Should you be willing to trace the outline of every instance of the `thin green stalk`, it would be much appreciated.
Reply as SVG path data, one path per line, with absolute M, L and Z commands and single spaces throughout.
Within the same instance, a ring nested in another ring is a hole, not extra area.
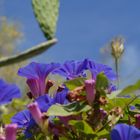
M 117 86 L 119 89 L 119 83 L 120 85 L 119 81 L 120 83 L 119 78 L 119 59 L 117 58 L 115 58 L 115 67 L 117 78 Z

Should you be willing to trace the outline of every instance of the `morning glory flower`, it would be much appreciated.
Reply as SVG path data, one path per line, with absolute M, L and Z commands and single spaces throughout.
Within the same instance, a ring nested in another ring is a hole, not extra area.
M 46 95 L 43 95 L 35 99 L 35 100 L 38 104 L 39 107 L 42 112 L 46 112 L 51 105 L 53 104 L 53 101 L 52 96 L 51 98 L 48 94 L 44 94 Z
M 140 130 L 133 126 L 132 126 L 125 124 L 118 124 L 112 129 L 111 134 L 111 140 L 140 140 Z
M 19 112 L 12 117 L 11 120 L 12 123 L 17 124 L 18 128 L 19 128 L 23 129 L 23 133 L 24 133 L 26 138 L 28 138 L 32 137 L 32 135 L 30 131 L 32 128 L 36 126 L 36 124 L 29 110 L 24 110 L 20 112 Z
M 12 99 L 16 98 L 20 98 L 21 96 L 19 88 L 14 84 L 9 84 L 4 81 L 5 80 L 0 79 L 0 105 L 6 104 L 11 102 L 12 100 Z
M 70 61 L 66 61 L 62 66 L 55 70 L 54 71 L 53 73 L 55 74 L 59 74 L 65 77 L 69 80 L 79 77 L 83 76 L 81 77 L 85 76 L 84 71 L 86 68 L 86 62 L 87 64 L 86 60 L 82 61 L 76 61 L 72 60 Z
M 97 63 L 93 61 L 87 59 L 87 69 L 90 70 L 91 74 L 92 74 L 92 78 L 95 79 L 96 79 L 96 77 L 99 73 L 103 72 L 109 80 L 116 80 L 116 75 L 113 71 L 112 68 L 109 67 L 109 66 L 102 64 Z
M 27 79 L 27 83 L 31 91 L 33 97 L 36 98 L 40 96 L 45 94 L 46 92 L 46 79 L 49 74 L 56 68 L 60 66 L 59 65 L 58 63 L 44 64 L 33 62 L 28 65 L 24 67 L 19 69 L 18 74 L 19 75 L 23 77 L 26 77 Z
M 11 119 L 12 123 L 14 123 L 18 124 L 19 129 L 20 128 L 24 128 L 28 127 L 32 118 L 32 116 L 28 110 L 24 110 L 20 112 L 19 112 L 12 117 Z
M 46 112 L 49 108 L 51 106 L 54 104 L 58 103 L 59 104 L 67 104 L 68 102 L 67 97 L 66 99 L 68 91 L 68 90 L 66 87 L 64 90 L 55 94 L 54 97 L 49 96 L 51 95 L 46 94 L 42 96 L 41 96 L 34 100 L 38 103 L 38 105 L 39 107 L 42 112 Z

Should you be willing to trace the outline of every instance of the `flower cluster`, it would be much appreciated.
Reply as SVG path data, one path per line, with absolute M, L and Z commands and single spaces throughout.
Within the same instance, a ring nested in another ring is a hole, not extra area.
M 114 140 L 136 140 L 140 139 L 140 131 L 138 130 L 140 127 L 140 115 L 138 112 L 134 112 L 135 108 L 134 104 L 132 104 L 133 101 L 129 98 L 116 97 L 114 92 L 116 88 L 112 82 L 116 80 L 116 76 L 113 72 L 111 68 L 105 65 L 97 63 L 88 59 L 81 61 L 68 61 L 63 64 L 56 63 L 44 64 L 33 62 L 26 66 L 19 69 L 18 75 L 26 78 L 27 85 L 28 85 L 30 90 L 27 94 L 27 96 L 30 100 L 29 104 L 27 104 L 25 109 L 15 114 L 11 119 L 11 124 L 3 126 L 1 126 L 0 135 L 0 140 L 31 139 L 37 140 L 40 139 L 65 140 L 63 139 L 74 140 L 97 139 L 101 140 L 105 140 L 109 139 Z M 0 105 L 9 103 L 13 98 L 20 98 L 20 92 L 16 86 L 7 84 L 2 80 L 0 80 Z M 129 103 L 128 105 L 126 101 Z

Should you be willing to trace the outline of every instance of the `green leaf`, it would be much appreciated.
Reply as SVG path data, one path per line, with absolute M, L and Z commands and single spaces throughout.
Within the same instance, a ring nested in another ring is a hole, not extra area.
M 81 78 L 77 78 L 70 80 L 69 80 L 65 82 L 64 83 L 69 90 L 73 90 L 78 87 L 84 85 L 84 83 L 86 79 L 84 78 L 83 78 L 79 77 Z
M 108 138 L 106 139 L 109 140 L 110 136 L 110 132 L 105 129 L 103 129 L 103 130 L 96 133 L 98 137 L 98 139 Z
M 140 89 L 140 80 L 138 80 L 134 85 L 130 85 L 125 88 L 120 92 L 119 96 L 131 95 L 136 91 Z
M 112 94 L 107 94 L 107 97 L 110 99 L 118 98 L 116 97 L 120 94 L 121 90 L 117 90 L 112 92 L 110 93 Z
M 86 121 L 82 120 L 78 121 L 80 120 L 70 120 L 69 123 L 70 125 L 74 126 L 74 129 L 75 127 L 77 131 L 82 132 L 83 132 L 83 133 L 88 135 L 89 134 L 94 134 L 93 129 L 91 127 Z
M 16 113 L 14 112 L 7 114 L 2 114 L 2 122 L 5 124 L 9 124 L 11 121 L 11 117 Z
M 58 17 L 59 7 L 59 0 L 32 0 L 32 4 L 35 16 L 40 26 L 40 27 L 44 34 L 47 39 L 52 39 L 55 35 L 57 21 Z
M 124 97 L 117 97 L 113 99 L 109 99 L 109 101 L 108 105 L 106 105 L 105 109 L 109 111 L 111 109 L 117 106 L 118 106 L 125 109 L 126 107 L 131 105 L 135 106 L 136 104 L 140 103 L 140 97 L 139 99 L 136 95 L 135 97 L 131 98 L 133 97 L 128 98 Z
M 75 102 L 67 105 L 63 105 L 57 104 L 51 106 L 46 113 L 47 116 L 65 116 L 76 115 L 80 113 L 89 111 L 91 108 L 90 106 L 85 104 L 86 103 L 80 102 Z
M 109 85 L 108 80 L 104 73 L 100 73 L 97 75 L 96 84 L 96 89 L 98 90 L 102 89 L 106 89 L 108 86 Z

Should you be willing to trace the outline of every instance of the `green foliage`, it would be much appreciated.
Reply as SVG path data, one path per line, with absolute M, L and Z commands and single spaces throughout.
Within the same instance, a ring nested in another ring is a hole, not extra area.
M 107 138 L 107 140 L 110 140 L 110 135 L 109 134 L 110 132 L 105 129 L 103 129 L 103 130 L 96 133 L 97 134 L 97 138 L 96 136 L 97 140 L 105 138 Z
M 48 116 L 65 116 L 76 115 L 80 113 L 89 111 L 91 108 L 91 107 L 83 102 L 74 102 L 72 103 L 67 105 L 63 105 L 57 104 L 51 106 L 48 110 L 46 114 Z
M 83 78 L 79 77 L 81 78 L 77 78 L 70 80 L 69 80 L 65 82 L 64 83 L 69 90 L 74 90 L 76 88 L 84 85 L 85 78 Z
M 118 90 L 114 91 L 110 94 L 109 94 L 106 96 L 110 99 L 114 99 L 115 98 L 120 94 L 121 90 Z
M 119 96 L 131 95 L 130 94 L 132 95 L 135 91 L 136 91 L 140 89 L 140 80 L 138 80 L 134 85 L 130 85 L 125 88 L 120 92 Z
M 94 134 L 93 129 L 91 127 L 86 121 L 82 120 L 78 121 L 80 120 L 71 120 L 70 119 L 69 124 L 75 127 L 78 132 L 83 132 L 85 134 Z
M 52 39 L 55 35 L 57 21 L 58 17 L 59 5 L 59 0 L 32 0 L 32 4 L 35 15 L 36 18 L 39 23 L 40 27 L 44 34 L 47 39 Z
M 2 115 L 2 122 L 5 124 L 9 124 L 11 121 L 11 117 L 17 112 L 11 112 L 13 113 L 3 114 Z
M 108 86 L 109 85 L 108 80 L 104 73 L 100 73 L 97 75 L 96 84 L 96 88 L 99 92 L 100 89 L 106 89 Z

